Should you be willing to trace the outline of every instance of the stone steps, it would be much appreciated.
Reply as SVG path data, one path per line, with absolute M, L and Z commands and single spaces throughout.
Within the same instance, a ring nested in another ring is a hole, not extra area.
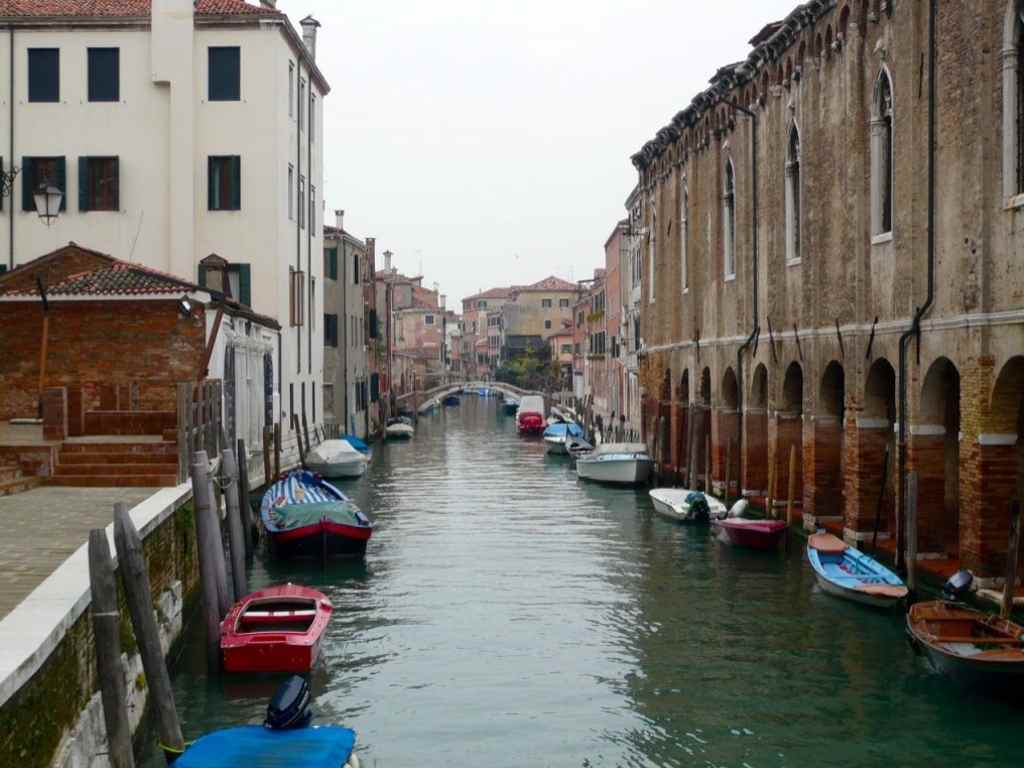
M 44 480 L 47 486 L 83 487 L 170 487 L 177 485 L 177 443 L 168 441 L 148 442 L 68 442 L 62 446 L 52 476 Z
M 41 479 L 37 477 L 25 477 L 20 467 L 16 465 L 0 465 L 0 497 L 12 495 L 36 488 L 40 485 Z
M 127 464 L 105 463 L 87 464 L 75 463 L 73 464 L 60 464 L 55 468 L 54 477 L 81 476 L 105 476 L 120 475 L 139 476 L 168 475 L 177 475 L 177 463 L 143 463 Z
M 47 486 L 72 487 L 138 487 L 149 488 L 172 487 L 177 485 L 177 475 L 65 475 L 45 478 L 43 484 Z
M 162 453 L 103 452 L 61 452 L 60 459 L 60 466 L 97 465 L 155 465 L 172 463 L 176 464 L 176 455 L 170 455 Z

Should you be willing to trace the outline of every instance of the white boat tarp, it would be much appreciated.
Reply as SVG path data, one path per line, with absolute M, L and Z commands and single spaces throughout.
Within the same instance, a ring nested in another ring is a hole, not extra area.
M 307 457 L 307 462 L 319 464 L 335 464 L 341 462 L 350 462 L 357 459 L 366 459 L 366 457 L 358 451 L 346 440 L 331 439 L 325 441 L 312 450 Z
M 520 413 L 537 413 L 543 416 L 545 413 L 545 406 L 543 397 L 532 395 L 521 397 L 519 408 Z
M 648 454 L 647 446 L 643 443 L 603 443 L 597 447 L 595 453 L 599 455 L 616 454 Z

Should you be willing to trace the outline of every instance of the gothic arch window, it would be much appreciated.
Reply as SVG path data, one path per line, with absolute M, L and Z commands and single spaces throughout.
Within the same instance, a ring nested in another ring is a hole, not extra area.
M 651 223 L 649 239 L 648 269 L 649 279 L 649 303 L 654 303 L 655 299 L 655 278 L 656 256 L 657 226 L 657 214 L 653 197 L 651 203 L 652 212 L 651 217 Z
M 724 257 L 723 262 L 724 276 L 727 280 L 735 277 L 736 267 L 735 250 L 736 228 L 736 203 L 735 170 L 731 159 L 726 159 L 724 168 L 723 217 L 723 233 Z
M 688 249 L 689 229 L 688 206 L 689 208 L 688 183 L 686 176 L 684 175 L 682 181 L 680 193 L 680 247 L 681 269 L 681 284 L 684 294 L 688 289 Z
M 894 107 L 892 85 L 888 71 L 883 69 L 879 75 L 875 88 L 875 95 L 872 110 L 871 135 L 871 184 L 872 202 L 871 211 L 872 235 L 877 236 L 891 233 L 893 229 L 893 212 L 894 208 L 893 191 Z
M 1003 63 L 1003 156 L 1004 160 L 1003 175 L 1003 192 L 1007 201 L 1024 194 L 1024 0 L 1009 0 L 1004 28 Z
M 786 165 L 786 194 L 785 198 L 786 214 L 786 254 L 788 263 L 798 262 L 801 258 L 802 252 L 801 245 L 802 241 L 801 192 L 802 188 L 800 135 L 795 123 L 791 128 L 789 138 Z

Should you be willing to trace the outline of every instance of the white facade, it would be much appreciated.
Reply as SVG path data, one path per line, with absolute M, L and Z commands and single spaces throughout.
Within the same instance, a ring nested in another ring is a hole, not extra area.
M 34 211 L 22 211 L 22 175 L 18 177 L 0 215 L 0 263 L 12 268 L 71 241 L 197 282 L 199 260 L 212 253 L 251 269 L 251 309 L 278 321 L 282 328 L 274 367 L 280 415 L 287 431 L 292 412 L 301 414 L 304 393 L 308 418 L 314 423 L 321 421 L 322 357 L 323 98 L 329 89 L 307 49 L 286 18 L 273 12 L 229 15 L 194 14 L 192 0 L 152 0 L 152 18 L 100 19 L 73 16 L 54 19 L 15 18 L 9 34 L 0 35 L 0 60 L 13 62 L 13 94 L 6 83 L 0 83 L 0 151 L 6 172 L 28 157 L 64 157 L 66 172 L 66 208 L 48 228 Z M 83 157 L 118 157 L 119 210 L 81 212 L 79 204 L 79 159 Z M 212 156 L 240 157 L 240 210 L 208 210 L 208 158 Z M 240 100 L 209 101 L 209 48 L 217 45 L 240 49 Z M 89 102 L 87 57 L 89 48 L 119 49 L 119 100 L 110 102 Z M 29 101 L 28 50 L 42 48 L 59 49 L 59 100 L 45 103 Z M 305 297 L 302 325 L 295 325 L 290 310 L 290 270 L 302 271 Z M 304 178 L 304 200 L 299 200 L 299 178 Z M 304 228 L 299 226 L 300 207 L 305 213 Z

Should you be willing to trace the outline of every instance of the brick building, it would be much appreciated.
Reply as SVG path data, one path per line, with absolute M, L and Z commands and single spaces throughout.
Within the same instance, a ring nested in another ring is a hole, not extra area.
M 808 525 L 834 520 L 851 542 L 871 538 L 887 448 L 896 467 L 884 492 L 882 534 L 902 538 L 901 481 L 911 470 L 919 475 L 918 536 L 920 556 L 955 560 L 987 577 L 1003 571 L 1009 514 L 1024 430 L 1024 34 L 1019 0 L 937 3 L 933 19 L 929 3 L 812 0 L 756 35 L 746 60 L 720 68 L 703 91 L 632 158 L 639 172 L 641 361 L 645 434 L 669 474 L 689 465 L 688 434 L 698 447 L 710 431 L 714 480 L 738 476 L 746 495 L 761 496 L 773 465 L 780 495 L 785 495 L 790 449 L 798 454 L 797 492 Z M 702 473 L 703 449 L 694 457 Z

